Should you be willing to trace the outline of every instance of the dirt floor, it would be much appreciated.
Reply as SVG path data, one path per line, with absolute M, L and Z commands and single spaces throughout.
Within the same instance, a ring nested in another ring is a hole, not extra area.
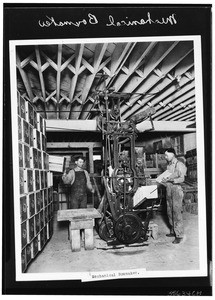
M 153 217 L 153 222 L 158 225 L 158 235 L 156 240 L 151 237 L 141 245 L 134 245 L 126 246 L 122 245 L 115 249 L 107 245 L 105 241 L 101 240 L 96 231 L 94 231 L 95 250 L 85 250 L 83 246 L 80 252 L 72 252 L 68 236 L 68 222 L 57 222 L 55 214 L 54 229 L 53 236 L 42 251 L 30 265 L 26 273 L 41 273 L 64 272 L 86 272 L 137 269 L 142 268 L 148 271 L 183 270 L 195 270 L 199 268 L 199 257 L 198 216 L 186 212 L 183 213 L 184 225 L 184 230 L 185 234 L 184 239 L 180 244 L 171 244 L 174 239 L 166 236 L 169 231 L 165 218 L 162 214 L 158 213 Z

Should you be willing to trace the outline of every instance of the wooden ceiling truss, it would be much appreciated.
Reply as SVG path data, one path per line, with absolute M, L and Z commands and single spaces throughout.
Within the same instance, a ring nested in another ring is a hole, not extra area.
M 17 46 L 17 75 L 18 89 L 24 97 L 34 104 L 46 119 L 84 120 L 89 119 L 96 119 L 95 108 L 99 94 L 109 90 L 109 98 L 119 94 L 120 100 L 121 115 L 123 120 L 129 119 L 133 115 L 153 106 L 157 110 L 152 120 L 159 121 L 195 121 L 195 81 L 193 41 L 166 41 L 164 42 L 144 42 L 81 44 L 69 45 L 64 44 L 52 45 Z

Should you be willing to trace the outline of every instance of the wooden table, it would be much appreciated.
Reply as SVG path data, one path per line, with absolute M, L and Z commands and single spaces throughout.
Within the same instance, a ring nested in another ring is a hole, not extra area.
M 97 218 L 101 218 L 101 214 L 94 208 L 87 208 L 85 209 L 74 209 L 62 210 L 58 210 L 57 215 L 57 221 L 69 221 L 69 237 L 71 245 L 72 251 L 80 251 L 81 249 L 81 232 L 79 232 L 83 229 L 84 231 L 85 249 L 88 250 L 94 249 L 94 239 L 93 230 L 95 223 L 95 219 Z

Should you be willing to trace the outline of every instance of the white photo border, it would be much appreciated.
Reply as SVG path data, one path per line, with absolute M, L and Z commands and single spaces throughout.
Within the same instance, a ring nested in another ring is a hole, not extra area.
M 89 277 L 90 273 L 75 272 L 67 273 L 22 273 L 21 266 L 21 234 L 19 201 L 15 200 L 19 194 L 19 169 L 18 144 L 17 103 L 16 54 L 16 46 L 59 44 L 76 44 L 117 42 L 115 43 L 126 42 L 171 41 L 193 41 L 194 45 L 195 90 L 196 98 L 196 132 L 197 154 L 198 194 L 198 199 L 202 199 L 198 203 L 199 248 L 199 269 L 195 270 L 155 271 L 139 270 L 141 275 L 135 278 L 149 278 L 182 277 L 194 277 L 207 276 L 207 255 L 206 212 L 205 171 L 204 126 L 203 103 L 202 61 L 201 40 L 201 35 L 187 35 L 183 36 L 167 36 L 145 37 L 102 38 L 72 39 L 50 39 L 28 40 L 9 40 L 10 73 L 11 87 L 10 85 L 11 95 L 12 138 L 13 161 L 14 211 L 15 254 L 16 281 L 38 281 L 67 280 L 80 279 L 83 281 L 87 281 Z M 119 272 L 114 270 L 110 272 Z

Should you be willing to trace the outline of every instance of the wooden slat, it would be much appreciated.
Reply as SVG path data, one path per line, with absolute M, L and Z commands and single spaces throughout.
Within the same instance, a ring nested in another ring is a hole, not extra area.
M 127 43 L 125 47 L 123 47 L 123 43 L 121 48 L 121 43 L 119 44 L 117 44 L 116 48 L 111 58 L 111 78 L 107 79 L 106 84 L 107 84 L 107 88 L 109 88 L 117 76 L 125 62 L 134 48 L 136 44 L 137 43 Z
M 69 148 L 73 149 L 82 148 L 88 148 L 92 147 L 95 148 L 99 148 L 103 145 L 102 144 L 101 142 L 47 142 L 47 147 L 48 149 L 65 148 L 69 149 Z
M 104 55 L 107 48 L 107 44 L 97 44 L 96 47 L 94 55 L 93 67 L 93 71 L 92 74 L 88 75 L 88 76 L 86 79 L 85 85 L 84 89 L 82 93 L 82 103 L 84 103 L 88 95 L 90 89 L 100 65 Z
M 143 61 L 149 52 L 153 49 L 156 44 L 157 43 L 151 43 L 147 42 L 149 43 L 138 43 L 130 55 L 128 59 L 128 66 L 127 70 L 128 70 L 124 75 L 123 73 L 119 74 L 114 84 L 115 88 L 115 91 L 119 91 L 120 89 L 125 83 L 129 78 L 135 71 L 138 67 L 141 62 L 142 61 Z
M 176 114 L 177 116 L 177 112 L 180 111 L 182 112 L 186 110 L 184 109 L 191 109 L 195 108 L 195 97 L 192 97 L 188 99 L 188 100 L 181 103 L 175 107 L 174 106 L 172 110 L 170 106 L 170 110 L 164 115 L 163 114 L 161 118 L 158 118 L 161 120 L 165 118 L 165 120 L 173 120 L 173 118 Z
M 185 47 L 182 43 L 181 45 L 177 47 L 171 48 L 171 50 L 166 57 L 166 58 L 167 59 L 162 61 L 162 65 L 160 62 L 160 69 L 163 74 L 167 74 L 173 70 L 179 64 L 193 51 L 192 44 L 193 43 L 185 43 Z M 156 88 L 161 78 L 152 73 L 150 73 L 144 81 L 144 82 L 143 86 L 138 83 L 138 85 L 134 83 L 132 88 L 130 85 L 130 92 L 132 92 L 135 88 L 135 92 L 138 93 L 142 94 L 143 93 L 147 94 L 148 91 L 153 89 L 153 87 Z M 127 118 L 127 117 L 135 112 L 135 108 L 134 108 L 128 112 L 124 117 Z M 137 99 L 133 100 L 132 101 L 132 96 L 130 100 L 131 105 L 133 105 Z M 170 64 L 169 60 L 172 61 Z M 141 96 L 138 97 L 141 98 Z
M 57 70 L 56 87 L 56 92 L 57 106 L 58 108 L 57 115 L 59 119 L 59 106 L 58 106 L 60 99 L 60 85 L 61 81 L 60 83 L 61 75 L 61 69 L 62 53 L 62 44 L 59 44 L 58 46 L 57 63 Z
M 143 80 L 145 80 L 150 73 L 159 66 L 159 65 L 172 50 L 177 46 L 178 42 L 168 42 L 162 43 L 163 42 L 156 44 L 153 50 L 153 55 L 150 56 L 150 59 L 145 61 L 145 64 L 143 69 L 144 77 L 140 76 L 135 76 L 128 82 L 126 86 L 123 90 L 125 92 L 133 92 L 136 88 L 142 84 Z
M 43 100 L 45 108 L 45 118 L 47 118 L 46 111 L 46 95 L 45 86 L 42 70 L 41 58 L 40 56 L 39 47 L 37 46 L 35 46 L 35 50 L 37 62 L 39 75 L 41 88 L 42 92 Z
M 195 108 L 192 109 L 188 108 L 189 109 L 182 110 L 178 113 L 179 114 L 171 119 L 174 121 L 178 121 L 183 117 L 189 115 L 190 115 L 190 114 L 195 112 Z
M 21 61 L 19 56 L 17 52 L 16 53 L 16 59 L 17 67 L 19 71 L 23 81 L 26 91 L 28 95 L 28 96 L 33 103 L 33 98 L 34 98 L 33 94 L 29 81 L 28 77 L 25 72 L 21 67 Z
M 32 54 L 28 56 L 28 57 L 21 61 L 20 66 L 22 69 L 27 65 L 32 62 L 35 56 L 35 53 L 32 53 Z
M 65 220 L 71 221 L 83 219 L 96 218 L 101 218 L 101 214 L 94 208 L 81 208 L 79 209 L 74 209 L 62 210 L 58 210 L 57 215 L 57 220 L 60 221 L 67 221 Z
M 195 96 L 195 92 L 194 88 L 191 88 L 189 91 L 174 99 L 174 95 L 172 101 L 164 102 L 164 103 L 166 106 L 163 108 L 162 108 L 153 115 L 153 119 L 160 120 L 158 119 L 162 118 L 167 115 L 169 110 L 172 107 L 167 105 L 169 104 L 171 104 L 175 107 L 180 106 L 181 103 L 183 103 L 191 98 L 194 98 Z

